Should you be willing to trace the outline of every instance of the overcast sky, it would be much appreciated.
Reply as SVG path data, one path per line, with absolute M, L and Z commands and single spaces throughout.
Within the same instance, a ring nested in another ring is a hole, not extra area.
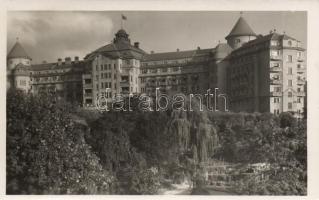
M 62 11 L 58 12 L 37 11 L 25 12 L 15 11 L 13 12 L 8 12 L 7 35 L 7 49 L 10 50 L 18 37 L 27 52 L 33 59 L 33 63 L 40 63 L 44 60 L 50 62 L 54 62 L 59 58 L 80 56 L 81 60 L 88 53 L 98 48 L 111 42 L 115 34 L 121 27 L 121 12 L 127 17 L 127 21 L 124 21 L 124 28 L 130 36 L 132 43 L 136 41 L 140 42 L 140 48 L 148 52 L 152 50 L 156 52 L 174 51 L 178 48 L 182 50 L 196 49 L 199 45 L 202 48 L 211 48 L 216 46 L 219 42 L 226 42 L 224 38 L 230 31 L 239 17 L 239 12 L 224 12 L 219 11 L 203 12 L 199 11 L 195 12 L 156 12 L 152 11 L 148 12 L 133 12 L 129 11 L 119 12 L 110 11 L 96 12 L 89 11 L 81 12 Z M 275 29 L 279 33 L 285 33 L 301 41 L 306 48 L 307 36 L 307 16 L 306 12 L 244 12 L 243 16 L 254 31 L 258 34 L 268 34 L 271 29 Z

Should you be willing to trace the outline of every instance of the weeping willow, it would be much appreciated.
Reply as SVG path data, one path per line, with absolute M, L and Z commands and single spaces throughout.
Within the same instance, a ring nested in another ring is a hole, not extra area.
M 176 145 L 177 150 L 178 148 L 178 153 L 183 154 L 191 152 L 194 160 L 197 160 L 197 162 L 204 162 L 213 155 L 214 149 L 217 145 L 217 132 L 214 126 L 209 120 L 206 113 L 197 111 L 197 112 L 172 111 L 171 121 L 168 124 L 167 130 L 174 138 Z

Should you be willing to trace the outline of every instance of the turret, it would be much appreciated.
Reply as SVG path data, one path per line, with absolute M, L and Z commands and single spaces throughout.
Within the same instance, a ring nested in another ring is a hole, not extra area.
M 226 37 L 225 39 L 227 40 L 228 45 L 232 47 L 234 49 L 236 49 L 240 47 L 245 43 L 250 41 L 256 39 L 256 35 L 254 32 L 243 17 L 241 16 L 238 20 L 235 25 L 231 31 Z
M 27 92 L 30 88 L 30 74 L 29 70 L 31 65 L 31 60 L 33 60 L 29 57 L 24 49 L 17 39 L 17 41 L 9 53 L 7 57 L 7 90 L 11 87 L 15 87 L 16 88 L 21 89 Z

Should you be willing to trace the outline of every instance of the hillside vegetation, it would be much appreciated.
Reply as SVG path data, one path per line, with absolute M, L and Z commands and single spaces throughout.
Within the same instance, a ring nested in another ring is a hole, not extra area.
M 101 113 L 73 107 L 64 102 L 55 101 L 53 97 L 49 95 L 32 96 L 11 90 L 7 94 L 7 193 L 12 194 L 26 193 L 31 194 L 157 194 L 159 189 L 167 184 L 167 180 L 178 183 L 186 179 L 193 181 L 195 186 L 202 182 L 200 163 L 204 163 L 211 158 L 223 160 L 233 163 L 251 163 L 264 162 L 271 163 L 270 179 L 257 184 L 252 180 L 244 180 L 242 185 L 236 187 L 236 192 L 240 194 L 305 195 L 306 191 L 307 173 L 306 121 L 297 121 L 287 112 L 278 117 L 270 114 L 250 113 L 236 113 L 202 112 L 196 109 L 196 101 L 193 102 L 195 111 L 184 111 L 168 110 L 164 112 L 145 112 L 140 111 L 128 112 L 119 112 L 113 111 Z

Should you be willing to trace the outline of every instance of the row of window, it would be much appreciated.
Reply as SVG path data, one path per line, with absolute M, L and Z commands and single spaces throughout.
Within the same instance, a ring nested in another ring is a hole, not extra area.
M 271 56 L 276 57 L 277 57 L 281 55 L 280 50 L 272 50 L 271 52 Z M 293 55 L 286 55 L 286 62 L 292 62 L 293 60 Z M 297 59 L 302 59 L 302 52 L 297 52 Z
M 145 66 L 159 65 L 168 64 L 175 64 L 188 63 L 186 62 L 191 61 L 191 58 L 185 58 L 187 59 L 173 60 L 163 60 L 157 61 L 147 62 L 143 62 L 142 65 Z
M 282 88 L 281 90 L 281 87 L 274 87 L 274 91 L 277 92 L 281 92 Z M 297 90 L 297 92 L 303 92 L 302 88 L 298 87 Z M 286 93 L 288 94 L 288 97 L 292 97 L 293 95 L 292 94 L 294 93 L 291 92 Z
M 282 43 L 280 41 L 276 40 L 271 40 L 271 46 L 278 46 Z M 293 43 L 290 39 L 289 41 L 288 39 L 287 44 L 289 47 L 295 46 L 294 44 L 293 46 Z M 296 42 L 296 46 L 298 47 L 300 46 L 300 43 L 298 42 Z
M 273 97 L 273 102 L 276 103 L 280 103 L 280 98 L 279 97 L 275 97 L 274 99 Z M 297 103 L 301 103 L 301 97 L 298 97 L 297 99 Z M 288 92 L 288 97 L 292 97 L 292 95 L 293 97 L 292 92 Z
M 101 85 L 101 89 L 105 89 L 108 88 L 112 89 L 112 84 L 111 82 L 102 82 Z M 117 89 L 117 85 L 115 82 L 113 86 L 115 87 L 113 89 L 116 90 Z M 96 84 L 96 89 L 99 90 L 99 84 Z
M 60 81 L 69 80 L 76 79 L 80 79 L 80 76 L 76 75 L 69 75 L 65 76 L 60 76 L 44 77 L 37 77 L 33 79 L 34 78 L 30 78 L 31 81 L 33 81 L 33 80 L 37 82 L 44 81 Z
M 112 88 L 112 83 L 110 82 L 102 82 L 101 85 L 102 90 L 104 87 L 104 89 L 107 88 Z
M 112 66 L 111 68 L 111 64 L 101 64 L 100 67 L 101 72 L 102 71 L 107 70 L 111 70 Z M 99 67 L 97 64 L 96 66 L 96 71 L 100 70 L 99 69 Z M 114 70 L 116 70 L 116 64 L 113 65 Z
M 178 67 L 173 67 L 171 68 L 160 68 L 156 69 L 158 68 L 152 69 L 144 69 L 142 70 L 142 74 L 152 73 L 156 73 L 160 72 L 161 73 L 172 72 L 176 72 L 180 70 L 182 68 Z

